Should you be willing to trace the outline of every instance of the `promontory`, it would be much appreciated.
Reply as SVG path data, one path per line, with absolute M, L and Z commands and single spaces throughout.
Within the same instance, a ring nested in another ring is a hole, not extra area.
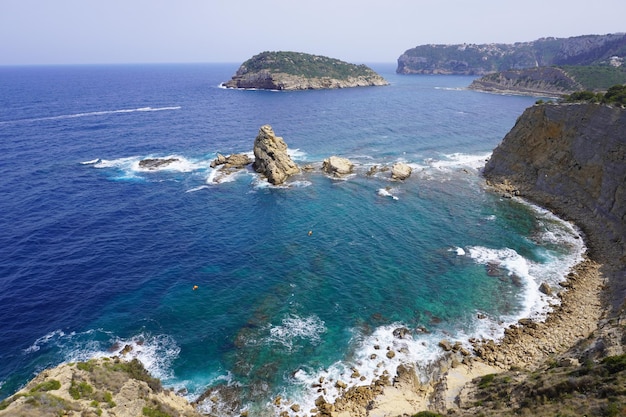
M 250 58 L 241 65 L 232 79 L 222 84 L 226 88 L 277 90 L 296 90 L 329 89 L 369 86 L 378 86 L 389 85 L 386 80 L 366 65 L 358 65 L 327 57 L 297 52 L 279 51 L 275 52 L 263 52 Z

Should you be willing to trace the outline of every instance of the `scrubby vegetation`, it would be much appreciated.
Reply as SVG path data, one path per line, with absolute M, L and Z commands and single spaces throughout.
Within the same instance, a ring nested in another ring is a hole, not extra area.
M 358 65 L 352 64 L 336 59 L 303 53 L 282 51 L 274 52 L 266 52 L 256 55 L 243 63 L 242 67 L 252 72 L 267 70 L 271 72 L 283 73 L 310 78 L 317 78 L 328 77 L 342 80 L 350 77 L 369 76 L 375 73 L 365 65 Z
M 587 90 L 573 93 L 564 98 L 564 102 L 586 102 L 608 104 L 626 106 L 626 85 L 614 85 L 607 90 L 606 93 L 595 93 Z
M 128 415 L 124 410 L 128 410 L 129 405 L 138 400 L 143 401 L 139 413 L 149 417 L 196 417 L 200 415 L 190 407 L 186 410 L 183 404 L 179 410 L 169 403 L 171 394 L 163 389 L 160 380 L 153 378 L 138 360 L 125 361 L 119 358 L 105 358 L 76 363 L 67 364 L 46 372 L 20 392 L 0 402 L 0 415 L 38 417 L 75 415 L 94 417 L 104 415 Z
M 488 416 L 586 416 L 626 416 L 626 354 L 604 358 L 600 363 L 589 362 L 575 368 L 559 366 L 555 364 L 533 373 L 510 372 L 496 375 L 486 375 L 476 381 L 477 390 L 471 403 L 464 406 L 468 414 Z

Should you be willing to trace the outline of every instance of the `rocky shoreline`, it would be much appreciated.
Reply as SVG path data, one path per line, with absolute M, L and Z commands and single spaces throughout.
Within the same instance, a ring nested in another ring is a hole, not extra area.
M 472 380 L 490 374 L 494 374 L 513 369 L 529 371 L 538 369 L 549 360 L 553 360 L 574 365 L 579 363 L 578 352 L 571 350 L 581 341 L 586 339 L 596 331 L 601 320 L 609 315 L 602 296 L 607 281 L 601 271 L 602 265 L 587 256 L 582 262 L 576 265 L 560 285 L 567 290 L 559 293 L 560 302 L 543 322 L 523 319 L 517 325 L 506 328 L 504 337 L 501 341 L 473 340 L 474 353 L 470 354 L 441 345 L 443 352 L 447 350 L 439 361 L 430 367 L 431 380 L 421 383 L 415 369 L 409 366 L 401 366 L 394 378 L 384 377 L 367 386 L 351 388 L 331 406 L 323 404 L 315 416 L 357 417 L 379 417 L 409 415 L 422 411 L 445 413 L 453 410 L 460 411 L 461 398 L 472 390 Z

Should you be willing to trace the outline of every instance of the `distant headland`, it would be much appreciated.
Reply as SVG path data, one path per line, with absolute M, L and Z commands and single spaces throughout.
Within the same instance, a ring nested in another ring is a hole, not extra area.
M 300 90 L 344 88 L 366 86 L 378 86 L 389 85 L 386 80 L 366 65 L 356 65 L 332 58 L 298 52 L 276 51 L 278 52 L 263 52 L 254 56 L 246 61 L 241 65 L 232 79 L 222 84 L 225 88 L 279 90 Z
M 482 91 L 534 95 L 563 96 L 581 90 L 603 91 L 616 84 L 626 83 L 626 68 L 623 64 L 626 57 L 626 33 L 617 33 L 604 35 L 586 35 L 567 38 L 548 37 L 529 42 L 519 42 L 512 44 L 491 44 L 421 45 L 407 50 L 399 57 L 396 72 L 400 74 L 433 74 L 476 75 L 481 77 L 473 82 L 469 88 Z

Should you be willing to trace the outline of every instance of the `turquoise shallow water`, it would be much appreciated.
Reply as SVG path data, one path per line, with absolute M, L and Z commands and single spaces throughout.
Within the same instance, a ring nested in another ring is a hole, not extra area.
M 520 317 L 544 312 L 549 301 L 536 290 L 542 281 L 557 284 L 584 249 L 574 229 L 539 209 L 486 192 L 479 172 L 486 158 L 533 98 L 491 95 L 465 90 L 472 77 L 394 75 L 392 65 L 375 66 L 391 83 L 389 87 L 297 92 L 232 91 L 217 87 L 236 70 L 236 65 L 153 66 L 0 68 L 3 94 L 0 117 L 0 227 L 0 389 L 0 398 L 10 395 L 38 371 L 62 362 L 118 353 L 127 343 L 152 373 L 193 399 L 212 386 L 224 402 L 205 401 L 204 410 L 223 414 L 233 405 L 225 400 L 236 398 L 238 407 L 271 414 L 277 410 L 268 404 L 277 394 L 308 407 L 318 394 L 309 389 L 311 382 L 326 377 L 328 400 L 336 395 L 332 381 L 340 379 L 363 385 L 405 361 L 423 368 L 438 357 L 440 338 L 499 337 L 504 326 Z M 356 162 L 356 174 L 340 181 L 329 178 L 317 170 L 294 177 L 285 187 L 271 187 L 249 169 L 224 178 L 208 166 L 217 153 L 250 152 L 259 127 L 268 122 L 285 139 L 297 163 L 318 165 L 334 153 Z M 365 176 L 371 165 L 388 166 L 399 160 L 411 164 L 414 174 L 404 182 L 391 181 L 387 172 Z M 142 158 L 173 156 L 181 162 L 154 173 L 137 167 Z M 412 331 L 408 339 L 393 338 L 393 330 L 403 325 Z M 398 352 L 392 360 L 380 355 L 375 345 Z M 349 379 L 353 366 L 365 379 Z

